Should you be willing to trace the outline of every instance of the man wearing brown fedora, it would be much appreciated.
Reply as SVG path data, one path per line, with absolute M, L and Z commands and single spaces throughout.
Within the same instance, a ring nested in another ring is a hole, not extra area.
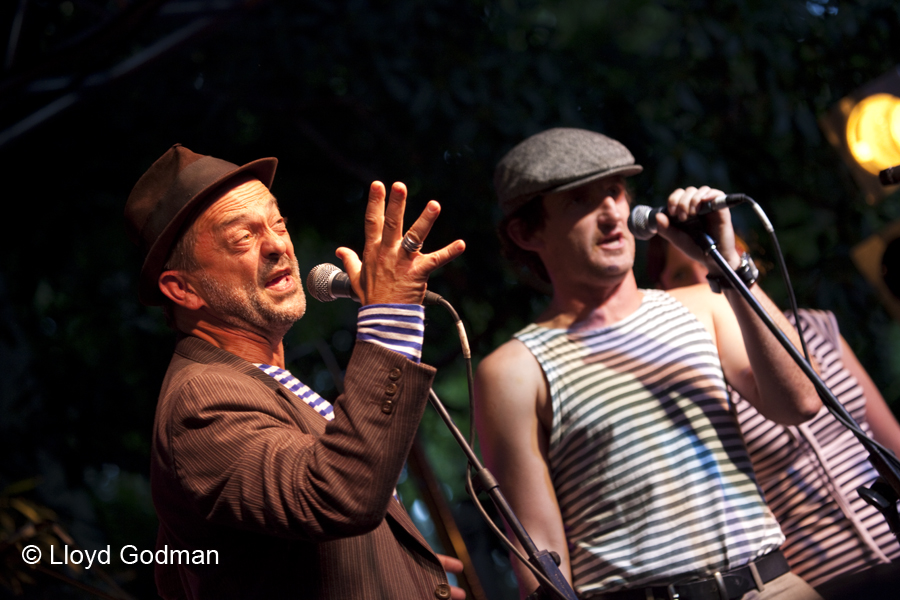
M 707 284 L 670 292 L 638 289 L 633 271 L 635 239 L 626 225 L 631 202 L 625 178 L 642 172 L 625 145 L 596 132 L 559 127 L 534 135 L 514 147 L 497 165 L 494 180 L 504 218 L 500 232 L 511 250 L 553 289 L 549 306 L 530 324 L 480 363 L 476 378 L 476 417 L 485 460 L 538 547 L 559 553 L 562 571 L 581 598 L 612 600 L 682 598 L 718 600 L 783 597 L 817 599 L 814 589 L 792 574 L 778 549 L 784 538 L 757 485 L 733 415 L 729 411 L 726 380 L 773 420 L 795 425 L 815 415 L 821 404 L 811 384 L 734 290 L 715 280 L 724 293 L 715 295 Z M 728 209 L 709 214 L 704 225 L 726 258 L 786 332 L 791 329 L 755 283 L 751 259 L 736 252 Z M 667 214 L 680 221 L 696 215 L 699 203 L 723 194 L 706 186 L 678 189 L 668 197 Z M 697 260 L 706 260 L 692 240 L 662 213 L 657 217 L 659 232 Z M 531 573 L 519 568 L 521 591 L 531 593 L 538 585 Z
M 423 412 L 435 370 L 420 363 L 423 322 L 422 300 L 429 274 L 464 251 L 462 240 L 427 255 L 419 251 L 441 208 L 432 200 L 404 236 L 402 231 L 406 188 L 394 183 L 388 197 L 380 181 L 371 185 L 365 223 L 366 245 L 361 257 L 348 248 L 337 249 L 360 302 L 360 337 L 346 371 L 345 392 L 332 406 L 285 370 L 282 337 L 306 309 L 295 252 L 271 188 L 277 161 L 268 157 L 240 166 L 175 145 L 151 166 L 135 186 L 124 209 L 128 230 L 145 255 L 138 294 L 147 305 L 163 305 L 178 341 L 161 390 L 155 419 L 151 471 L 152 494 L 160 522 L 155 561 L 157 587 L 163 598 L 333 598 L 412 599 L 457 597 L 458 590 L 449 586 L 442 565 L 392 494 Z

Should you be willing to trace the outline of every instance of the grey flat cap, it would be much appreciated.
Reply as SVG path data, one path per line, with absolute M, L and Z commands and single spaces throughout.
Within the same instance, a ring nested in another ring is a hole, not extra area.
M 494 175 L 494 184 L 504 216 L 511 214 L 536 195 L 568 190 L 601 178 L 614 175 L 629 176 L 640 173 L 643 168 L 635 163 L 634 157 L 622 143 L 598 133 L 576 128 L 553 128 L 531 136 L 512 148 L 497 164 Z

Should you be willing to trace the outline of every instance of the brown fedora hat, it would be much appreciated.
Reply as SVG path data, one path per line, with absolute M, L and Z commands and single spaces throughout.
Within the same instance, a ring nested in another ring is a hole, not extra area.
M 182 231 L 199 212 L 203 201 L 219 190 L 224 191 L 228 183 L 240 175 L 250 175 L 260 180 L 267 188 L 271 187 L 277 164 L 277 158 L 262 158 L 241 166 L 210 156 L 197 154 L 179 144 L 175 144 L 147 170 L 134 187 L 126 203 L 124 215 L 129 236 L 140 248 L 145 257 L 140 276 L 138 294 L 142 303 L 153 306 L 164 304 L 164 297 L 158 286 L 158 280 L 172 248 Z

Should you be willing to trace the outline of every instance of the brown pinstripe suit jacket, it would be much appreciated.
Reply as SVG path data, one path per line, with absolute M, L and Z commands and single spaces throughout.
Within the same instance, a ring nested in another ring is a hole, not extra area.
M 345 377 L 346 393 L 335 402 L 335 419 L 330 424 L 290 391 L 248 362 L 194 337 L 179 340 L 161 391 L 155 422 L 151 475 L 152 495 L 160 520 L 157 549 L 218 551 L 218 565 L 156 565 L 156 581 L 163 598 L 238 598 L 417 599 L 446 597 L 448 583 L 439 562 L 392 494 L 421 417 L 435 370 L 371 343 L 357 343 Z M 392 395 L 386 388 L 394 382 L 398 387 Z

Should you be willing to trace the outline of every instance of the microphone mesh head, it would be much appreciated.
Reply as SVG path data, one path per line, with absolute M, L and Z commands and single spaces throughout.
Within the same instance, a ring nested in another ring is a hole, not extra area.
M 636 239 L 647 240 L 653 237 L 656 233 L 655 222 L 650 225 L 650 220 L 652 211 L 651 207 L 643 205 L 636 205 L 630 213 L 627 223 L 630 230 Z
M 342 271 L 336 266 L 329 263 L 324 263 L 314 267 L 309 273 L 307 279 L 307 288 L 311 296 L 315 299 L 321 302 L 329 302 L 338 298 L 332 294 L 330 288 L 330 284 L 333 273 Z

